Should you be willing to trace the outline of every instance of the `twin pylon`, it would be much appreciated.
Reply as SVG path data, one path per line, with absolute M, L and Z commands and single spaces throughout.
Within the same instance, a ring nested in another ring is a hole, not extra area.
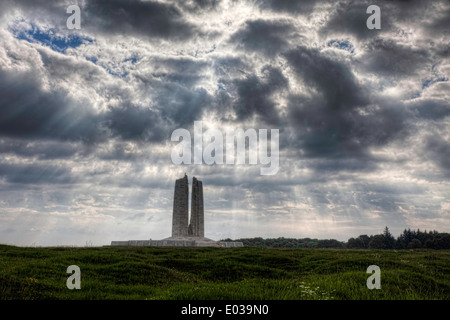
M 203 195 L 203 190 L 202 181 L 198 180 L 193 176 L 191 200 L 191 210 L 190 223 L 189 220 L 189 214 L 188 210 L 189 206 L 189 184 L 187 174 L 182 178 L 176 180 L 174 194 L 172 230 L 172 237 L 183 237 L 187 236 L 200 237 L 204 237 L 204 218 Z

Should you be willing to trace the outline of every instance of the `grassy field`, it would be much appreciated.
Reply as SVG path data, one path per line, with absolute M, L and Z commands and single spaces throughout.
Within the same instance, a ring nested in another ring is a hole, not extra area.
M 293 299 L 345 299 L 450 299 L 450 251 L 414 250 L 393 251 L 377 250 L 303 249 L 233 248 L 162 248 L 142 247 L 127 248 L 123 247 L 79 248 L 31 248 L 0 246 L 0 299 L 165 299 L 268 299 L 272 300 Z M 69 290 L 65 284 L 69 276 L 66 272 L 68 265 L 78 265 L 81 271 L 81 290 Z M 366 271 L 369 265 L 378 265 L 381 270 L 381 289 L 369 290 L 365 284 L 369 275 Z

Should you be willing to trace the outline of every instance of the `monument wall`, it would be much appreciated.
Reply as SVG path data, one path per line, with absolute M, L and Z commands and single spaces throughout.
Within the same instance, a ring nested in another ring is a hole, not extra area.
M 188 236 L 188 224 L 189 220 L 188 215 L 188 198 L 189 194 L 188 179 L 185 174 L 184 178 L 178 179 L 176 180 L 174 194 L 173 210 L 172 229 L 172 237 Z
M 191 218 L 189 228 L 189 236 L 204 237 L 204 220 L 203 197 L 203 191 L 202 182 L 193 177 L 192 191 L 191 202 Z

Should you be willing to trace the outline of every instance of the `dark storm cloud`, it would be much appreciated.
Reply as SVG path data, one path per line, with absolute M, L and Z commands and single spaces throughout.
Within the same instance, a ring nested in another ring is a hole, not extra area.
M 366 52 L 362 58 L 362 69 L 367 72 L 379 74 L 385 76 L 390 76 L 395 78 L 399 78 L 413 74 L 417 71 L 427 67 L 427 63 L 431 62 L 429 51 L 423 48 L 419 49 L 415 49 L 405 45 L 401 45 L 392 40 L 387 39 L 375 39 L 369 42 L 366 47 Z
M 212 103 L 212 98 L 204 88 L 195 89 L 191 90 L 183 86 L 171 85 L 166 85 L 159 91 L 155 101 L 161 113 L 162 118 L 171 121 L 180 126 L 191 125 L 196 120 L 200 119 L 203 113 Z
M 303 81 L 307 84 L 318 89 L 326 103 L 326 106 L 330 111 L 342 109 L 350 109 L 357 106 L 366 105 L 368 102 L 367 96 L 369 92 L 357 83 L 358 82 L 349 67 L 342 63 L 323 56 L 318 50 L 300 46 L 285 53 L 285 56 L 290 64 Z
M 279 122 L 279 113 L 276 108 L 276 104 L 275 99 L 272 98 L 272 94 L 280 90 L 288 89 L 288 81 L 284 76 L 279 69 L 271 66 L 265 66 L 262 70 L 264 77 L 258 77 L 254 75 L 249 76 L 244 79 L 235 80 L 234 84 L 236 87 L 237 101 L 234 105 L 235 112 L 239 120 L 245 120 L 250 118 L 254 115 L 258 115 L 264 122 L 271 124 L 275 124 Z
M 166 140 L 169 135 L 159 114 L 151 109 L 132 105 L 127 106 L 115 107 L 110 107 L 108 112 L 105 115 L 103 124 L 111 130 L 114 136 L 118 136 L 124 140 L 156 141 Z
M 409 1 L 372 1 L 340 1 L 333 10 L 327 24 L 319 30 L 321 34 L 350 34 L 360 39 L 365 39 L 377 37 L 383 34 L 387 31 L 400 31 L 396 26 L 396 22 L 408 22 L 412 21 L 416 22 L 423 19 L 424 15 L 432 5 L 432 1 L 415 0 Z M 367 13 L 367 8 L 371 5 L 377 5 L 380 9 L 381 15 L 381 28 L 375 31 L 367 28 L 366 24 L 367 20 L 373 13 Z M 445 26 L 445 21 L 441 23 Z
M 296 137 L 308 156 L 321 157 L 333 156 L 341 157 L 362 156 L 369 145 L 383 145 L 395 137 L 403 128 L 406 115 L 401 105 L 394 105 L 393 101 L 369 100 L 370 92 L 359 84 L 350 69 L 346 65 L 323 56 L 317 50 L 299 47 L 286 53 L 286 58 L 299 77 L 318 93 L 311 97 L 291 95 L 289 106 L 289 118 L 298 135 Z
M 300 0 L 302 1 L 294 0 L 257 0 L 256 3 L 261 9 L 266 9 L 277 12 L 282 12 L 290 14 L 308 14 L 312 12 L 317 2 L 316 0 Z
M 450 58 L 450 44 L 445 44 L 439 43 L 438 45 L 437 43 L 436 51 L 435 49 L 436 54 L 442 58 Z
M 436 34 L 447 35 L 450 33 L 450 6 L 447 2 L 447 8 L 445 11 L 441 12 L 441 14 L 426 25 L 427 28 L 430 34 L 436 36 Z
M 56 165 L 43 165 L 35 164 L 31 165 L 27 164 L 8 164 L 0 163 L 0 177 L 5 178 L 7 182 L 11 183 L 28 184 L 62 184 L 75 183 L 77 179 L 72 175 L 70 169 Z
M 151 60 L 151 64 L 155 69 L 155 71 L 151 73 L 151 77 L 161 82 L 168 83 L 176 83 L 190 89 L 197 85 L 197 83 L 204 78 L 203 71 L 208 68 L 208 64 L 204 61 L 186 58 L 182 57 L 183 58 L 156 58 Z M 141 78 L 140 79 L 145 82 L 145 79 Z
M 444 118 L 450 115 L 450 106 L 448 102 L 436 100 L 428 99 L 426 100 L 422 100 L 416 103 L 412 104 L 412 109 L 418 117 L 425 119 L 434 120 L 439 120 Z
M 111 0 L 90 0 L 82 10 L 85 16 L 86 26 L 89 29 L 99 30 L 104 33 L 111 34 L 130 34 L 140 36 L 183 41 L 199 33 L 199 29 L 194 25 L 185 20 L 181 11 L 174 5 L 153 1 L 145 1 L 133 0 L 129 1 Z
M 63 91 L 43 90 L 42 85 L 33 73 L 29 72 L 18 73 L 0 69 L 0 135 L 27 138 L 47 138 L 51 139 L 55 138 L 73 140 L 81 140 L 87 142 L 92 142 L 98 139 L 101 135 L 97 130 L 95 117 L 89 108 L 72 101 Z
M 333 12 L 327 23 L 320 31 L 321 34 L 350 34 L 355 36 L 360 39 L 365 39 L 374 38 L 389 32 L 403 33 L 408 30 L 403 30 L 402 26 L 415 24 L 415 29 L 419 29 L 423 28 L 431 37 L 436 37 L 437 34 L 442 35 L 448 34 L 450 30 L 450 7 L 448 1 L 425 1 L 421 0 L 393 1 L 386 0 L 368 1 L 340 1 Z M 367 19 L 371 14 L 366 13 L 366 8 L 371 5 L 376 5 L 380 8 L 381 14 L 381 29 L 374 32 L 366 27 L 366 23 Z
M 445 140 L 437 134 L 432 136 L 428 136 L 425 141 L 425 148 L 424 153 L 426 157 L 432 161 L 442 169 L 446 172 L 447 177 L 450 176 L 450 142 Z
M 172 59 L 167 59 L 155 58 L 150 63 L 155 70 L 148 74 L 138 74 L 136 77 L 146 89 L 150 90 L 153 93 L 152 106 L 158 113 L 158 115 L 164 122 L 178 126 L 191 125 L 193 121 L 198 120 L 206 109 L 212 108 L 214 101 L 213 97 L 201 86 L 197 84 L 204 79 L 205 75 L 202 73 L 209 65 L 205 62 L 186 58 Z M 151 118 L 155 119 L 156 115 L 152 115 Z
M 79 144 L 69 143 L 68 142 L 62 143 L 60 141 L 42 140 L 16 139 L 4 138 L 0 140 L 0 154 L 5 153 L 13 153 L 16 155 L 27 158 L 31 158 L 35 157 L 40 160 L 65 159 L 69 159 L 79 153 L 82 149 Z
M 269 21 L 258 19 L 259 20 L 247 21 L 245 26 L 235 33 L 230 39 L 231 43 L 235 44 L 236 48 L 245 52 L 259 52 L 269 57 L 273 57 L 289 45 L 288 39 L 290 34 L 294 29 L 292 25 L 287 22 L 279 21 Z
M 321 28 L 320 33 L 325 35 L 332 34 L 351 34 L 360 39 L 375 37 L 387 30 L 391 27 L 391 20 L 388 14 L 385 14 L 382 6 L 380 7 L 382 19 L 381 22 L 382 29 L 374 31 L 367 28 L 366 24 L 367 20 L 370 15 L 366 13 L 367 7 L 372 4 L 380 4 L 367 1 L 341 1 L 336 6 L 335 10 L 333 10 L 332 14 L 325 26 Z

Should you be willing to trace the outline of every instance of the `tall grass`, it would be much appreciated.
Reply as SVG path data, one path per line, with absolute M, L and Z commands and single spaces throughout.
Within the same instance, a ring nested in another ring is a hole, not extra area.
M 273 300 L 292 299 L 450 299 L 450 251 L 412 250 L 395 251 L 381 250 L 295 249 L 243 248 L 154 248 L 150 247 L 56 248 L 27 248 L 7 246 L 0 246 L 0 299 L 212 299 L 269 299 Z M 69 265 L 78 265 L 81 270 L 81 290 L 69 290 L 66 286 L 67 275 L 66 270 Z M 369 290 L 365 284 L 369 276 L 366 272 L 368 265 L 378 265 L 381 270 L 381 289 Z

